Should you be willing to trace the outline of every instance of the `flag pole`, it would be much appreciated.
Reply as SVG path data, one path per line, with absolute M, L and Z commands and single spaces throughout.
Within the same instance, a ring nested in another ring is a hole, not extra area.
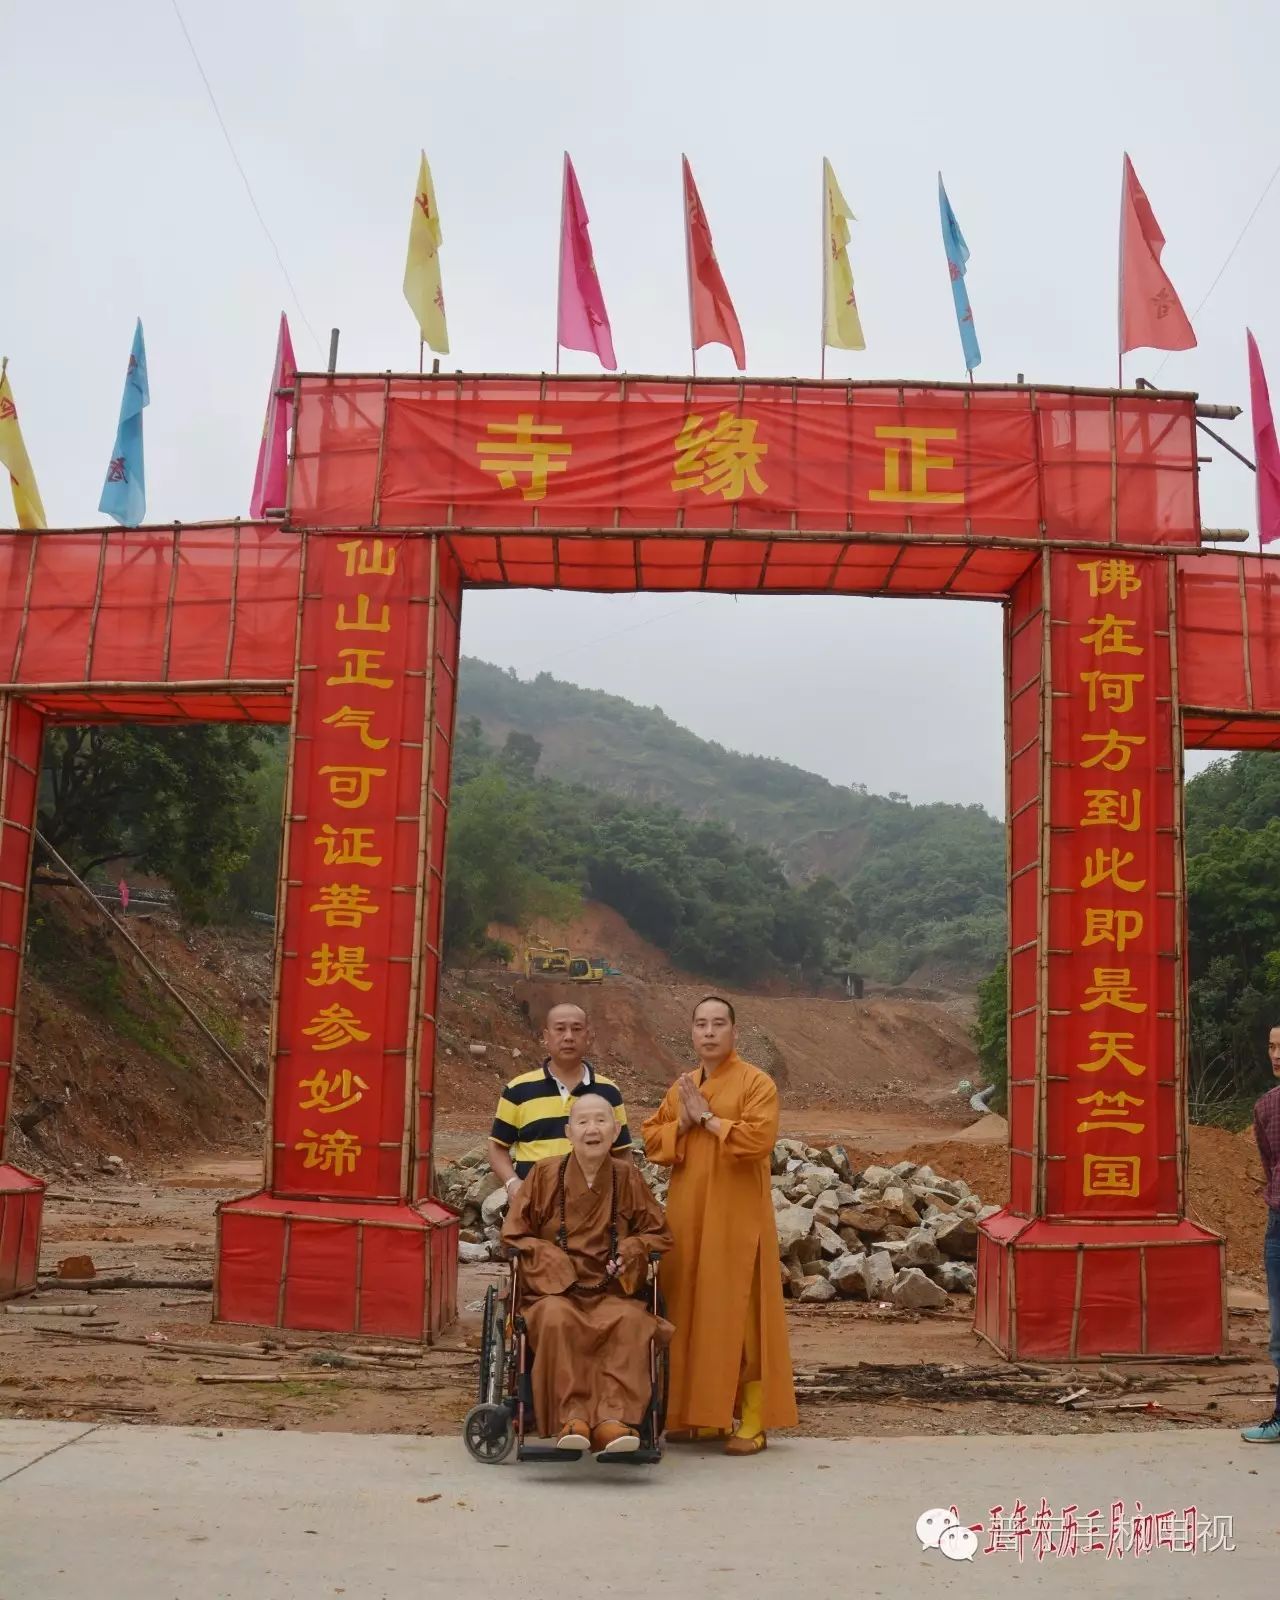
M 690 198 L 686 179 L 689 174 L 687 156 L 682 153 L 682 202 L 685 248 L 687 293 L 691 352 L 691 375 L 696 378 L 696 355 L 691 248 L 691 239 Z
M 559 322 L 560 292 L 563 270 L 563 255 L 569 157 L 566 149 L 563 157 L 562 180 L 562 196 L 556 289 L 557 320 L 556 327 L 555 373 L 559 376 L 561 351 Z
M 422 375 L 424 366 L 424 342 L 420 337 L 419 344 L 419 374 Z
M 820 377 L 825 380 L 826 322 L 826 313 L 828 298 L 828 209 L 829 205 L 826 176 L 826 163 L 824 157 L 822 176 L 822 218 L 821 241 L 823 266 L 821 287 L 822 297 L 820 329 Z
M 1127 173 L 1124 166 L 1128 159 L 1126 153 L 1122 160 L 1122 193 L 1120 223 L 1118 237 L 1117 283 L 1117 389 L 1123 389 L 1123 326 L 1125 222 L 1127 195 Z

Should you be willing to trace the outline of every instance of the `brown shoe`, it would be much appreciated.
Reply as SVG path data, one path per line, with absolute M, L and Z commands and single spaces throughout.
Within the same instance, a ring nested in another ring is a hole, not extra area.
M 752 1436 L 732 1435 L 725 1443 L 724 1454 L 732 1456 L 744 1456 L 753 1455 L 767 1449 L 766 1435 L 762 1432 Z
M 564 1424 L 555 1448 L 566 1452 L 579 1453 L 587 1451 L 591 1446 L 591 1433 L 588 1425 L 584 1420 L 572 1419 Z
M 630 1453 L 639 1449 L 640 1442 L 637 1430 L 614 1420 L 606 1420 L 596 1426 L 591 1435 L 591 1451 L 597 1455 Z

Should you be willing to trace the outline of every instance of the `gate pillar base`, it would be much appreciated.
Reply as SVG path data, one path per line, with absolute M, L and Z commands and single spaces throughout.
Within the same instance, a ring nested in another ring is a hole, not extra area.
M 1162 1358 L 1218 1355 L 1226 1350 L 1225 1241 L 1191 1221 L 1116 1223 L 1080 1222 L 1019 1217 L 1003 1209 L 979 1225 L 978 1272 L 974 1329 L 1007 1358 L 1058 1361 L 1123 1356 Z
M 17 1168 L 0 1162 L 0 1301 L 30 1292 L 37 1288 L 45 1185 L 44 1181 Z
M 459 1215 L 438 1202 L 400 1203 L 311 1201 L 288 1199 L 261 1192 L 217 1205 L 213 1321 L 297 1330 L 379 1335 L 428 1342 L 456 1318 Z

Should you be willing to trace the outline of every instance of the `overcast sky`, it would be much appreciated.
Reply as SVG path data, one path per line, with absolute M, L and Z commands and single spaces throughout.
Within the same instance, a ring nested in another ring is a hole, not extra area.
M 1153 3 L 777 4 L 775 0 L 657 0 L 614 6 L 591 1 L 181 0 L 183 15 L 298 299 L 255 217 L 169 0 L 70 0 L 40 6 L 0 0 L 0 336 L 51 524 L 95 525 L 134 317 L 145 319 L 152 403 L 145 417 L 149 522 L 246 513 L 280 308 L 288 310 L 301 365 L 321 366 L 329 327 L 342 328 L 341 367 L 411 369 L 417 330 L 399 289 L 419 146 L 428 149 L 443 221 L 452 364 L 478 371 L 552 366 L 561 151 L 571 150 L 591 216 L 594 249 L 623 368 L 684 373 L 689 365 L 678 156 L 688 151 L 745 334 L 750 373 L 817 375 L 821 157 L 829 156 L 857 217 L 852 256 L 869 350 L 829 357 L 828 374 L 955 379 L 963 375 L 935 204 L 939 165 L 972 253 L 969 280 L 986 379 L 1098 384 L 1114 381 L 1116 243 L 1121 154 L 1127 147 L 1168 240 L 1164 264 L 1194 314 L 1280 161 L 1280 8 L 1266 3 Z M 540 670 L 658 706 L 702 735 L 879 790 L 1002 806 L 999 611 L 989 605 L 837 599 L 553 596 L 518 592 L 467 597 L 463 649 L 530 675 Z M 1168 358 L 1138 353 L 1125 368 L 1219 401 L 1248 401 L 1243 326 L 1250 321 L 1280 387 L 1280 181 L 1196 318 L 1200 348 Z M 1206 525 L 1254 525 L 1251 475 L 1215 448 L 1201 490 Z M 731 371 L 728 352 L 708 351 L 706 372 Z M 1250 449 L 1247 417 L 1229 435 Z

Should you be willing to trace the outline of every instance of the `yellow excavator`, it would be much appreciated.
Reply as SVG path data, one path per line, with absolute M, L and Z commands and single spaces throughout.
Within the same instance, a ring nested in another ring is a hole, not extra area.
M 605 971 L 604 963 L 600 958 L 575 954 L 568 947 L 552 946 L 546 940 L 535 939 L 526 946 L 524 953 L 524 974 L 526 978 L 546 978 L 588 983 L 603 982 Z

